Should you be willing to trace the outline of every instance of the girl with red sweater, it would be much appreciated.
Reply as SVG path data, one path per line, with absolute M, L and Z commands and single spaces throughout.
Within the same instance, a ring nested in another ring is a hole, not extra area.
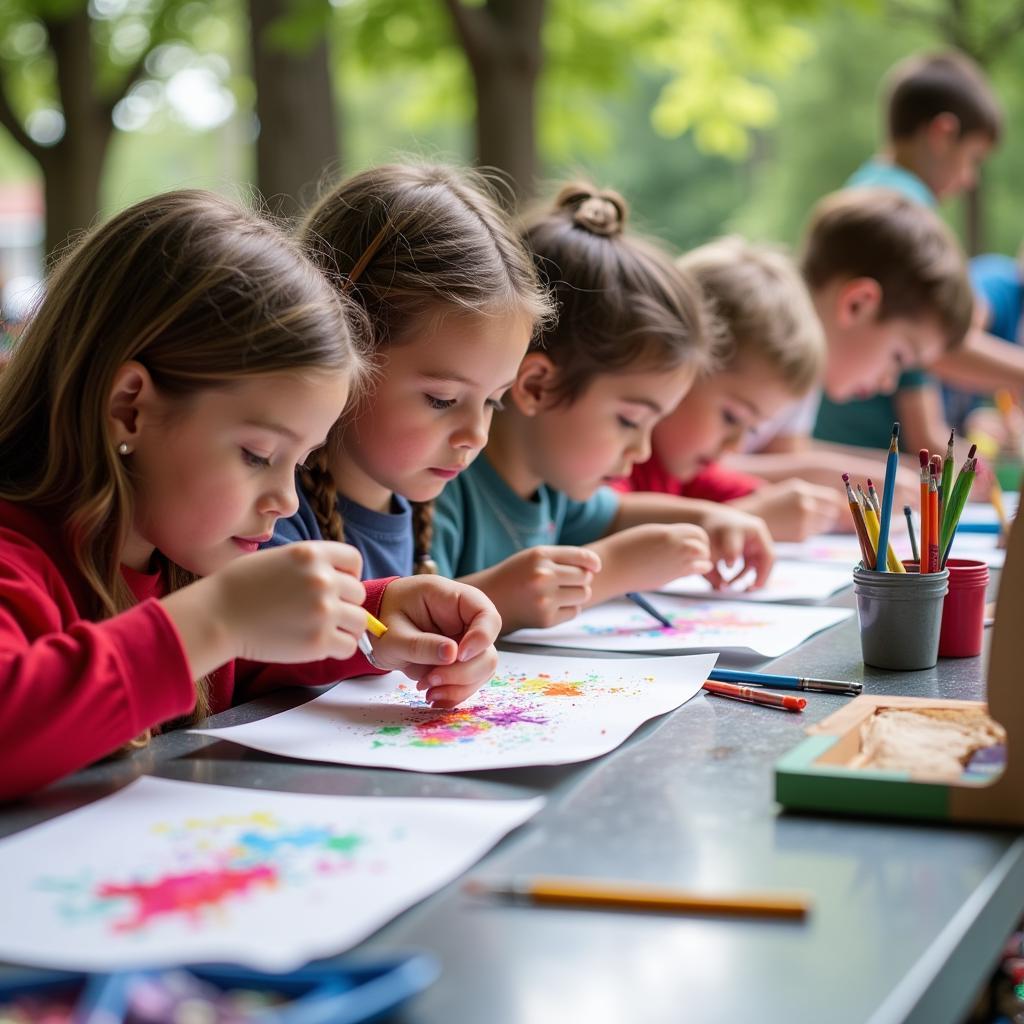
M 374 645 L 376 668 L 404 670 L 437 706 L 452 707 L 488 679 L 497 660 L 492 643 L 501 625 L 492 604 L 475 589 L 434 576 L 360 582 L 360 555 L 346 544 L 316 541 L 257 553 L 279 518 L 295 512 L 294 470 L 324 441 L 362 370 L 337 293 L 289 240 L 263 220 L 210 193 L 177 192 L 142 201 L 88 235 L 52 275 L 43 301 L 0 379 L 0 799 L 27 793 L 147 736 L 170 719 L 196 720 L 275 686 L 323 683 L 374 670 L 356 648 L 370 610 L 390 627 Z

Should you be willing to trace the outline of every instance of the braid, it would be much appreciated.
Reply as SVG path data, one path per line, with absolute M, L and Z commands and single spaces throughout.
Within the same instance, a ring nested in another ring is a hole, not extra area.
M 438 574 L 439 570 L 437 565 L 431 556 L 431 548 L 433 536 L 433 528 L 434 506 L 433 501 L 412 503 L 414 546 L 414 574 Z
M 314 454 L 300 470 L 300 479 L 304 492 L 309 499 L 324 539 L 340 542 L 344 542 L 344 526 L 342 517 L 338 509 L 336 488 L 333 476 L 327 465 L 327 452 L 325 448 Z

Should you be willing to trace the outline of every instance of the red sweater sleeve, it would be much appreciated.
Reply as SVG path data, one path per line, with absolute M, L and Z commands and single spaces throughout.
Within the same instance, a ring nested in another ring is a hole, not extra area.
M 682 496 L 720 502 L 729 502 L 754 492 L 765 483 L 760 478 L 725 468 L 718 464 L 711 464 L 702 469 L 696 476 L 683 483 L 679 492 Z
M 95 624 L 82 619 L 60 573 L 42 550 L 11 531 L 0 530 L 0 799 L 9 799 L 27 793 L 109 754 L 150 727 L 188 712 L 194 704 L 195 690 L 177 630 L 158 601 L 150 599 L 113 618 Z
M 327 659 L 316 662 L 300 664 L 269 664 L 237 660 L 236 665 L 236 703 L 255 698 L 273 690 L 287 687 L 320 685 L 355 676 L 374 674 L 380 674 L 384 671 L 369 664 L 361 652 L 357 652 L 353 657 L 346 660 Z M 364 607 L 373 615 L 378 616 L 384 591 L 396 576 L 383 579 L 364 581 L 366 596 Z

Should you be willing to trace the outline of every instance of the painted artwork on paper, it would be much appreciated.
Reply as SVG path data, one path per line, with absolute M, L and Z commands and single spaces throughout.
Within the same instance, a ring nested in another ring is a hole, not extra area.
M 209 961 L 237 962 L 268 970 L 290 970 L 312 958 L 344 950 L 464 870 L 501 837 L 539 809 L 541 801 L 478 801 L 320 796 L 281 793 L 142 778 L 112 796 L 0 841 L 0 959 L 77 970 L 109 970 L 132 966 Z
M 754 577 L 752 572 L 730 581 L 726 587 L 716 591 L 704 577 L 688 576 L 665 584 L 658 590 L 662 593 L 711 600 L 730 600 L 759 603 L 811 603 L 825 600 L 841 590 L 852 585 L 852 573 L 849 566 L 824 563 L 793 561 L 776 561 L 768 582 L 760 589 L 750 590 Z
M 816 633 L 850 617 L 853 611 L 846 609 L 721 601 L 693 600 L 670 595 L 659 595 L 653 600 L 659 610 L 672 623 L 672 627 L 661 626 L 629 600 L 619 599 L 586 610 L 573 620 L 548 629 L 523 629 L 508 635 L 509 642 L 577 649 L 630 652 L 734 651 L 770 657 L 778 656 L 795 647 Z
M 432 772 L 478 770 L 576 762 L 613 750 L 646 720 L 677 708 L 696 694 L 716 660 L 713 656 L 613 660 L 501 653 L 496 674 L 478 692 L 452 711 L 431 709 L 415 686 L 398 673 L 345 681 L 306 704 L 256 722 L 202 732 L 281 756 Z

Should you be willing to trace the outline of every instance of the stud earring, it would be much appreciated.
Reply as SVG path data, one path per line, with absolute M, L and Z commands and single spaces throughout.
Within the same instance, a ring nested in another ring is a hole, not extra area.
M 122 441 L 119 445 L 117 451 L 122 456 L 129 454 L 131 450 L 127 442 Z

